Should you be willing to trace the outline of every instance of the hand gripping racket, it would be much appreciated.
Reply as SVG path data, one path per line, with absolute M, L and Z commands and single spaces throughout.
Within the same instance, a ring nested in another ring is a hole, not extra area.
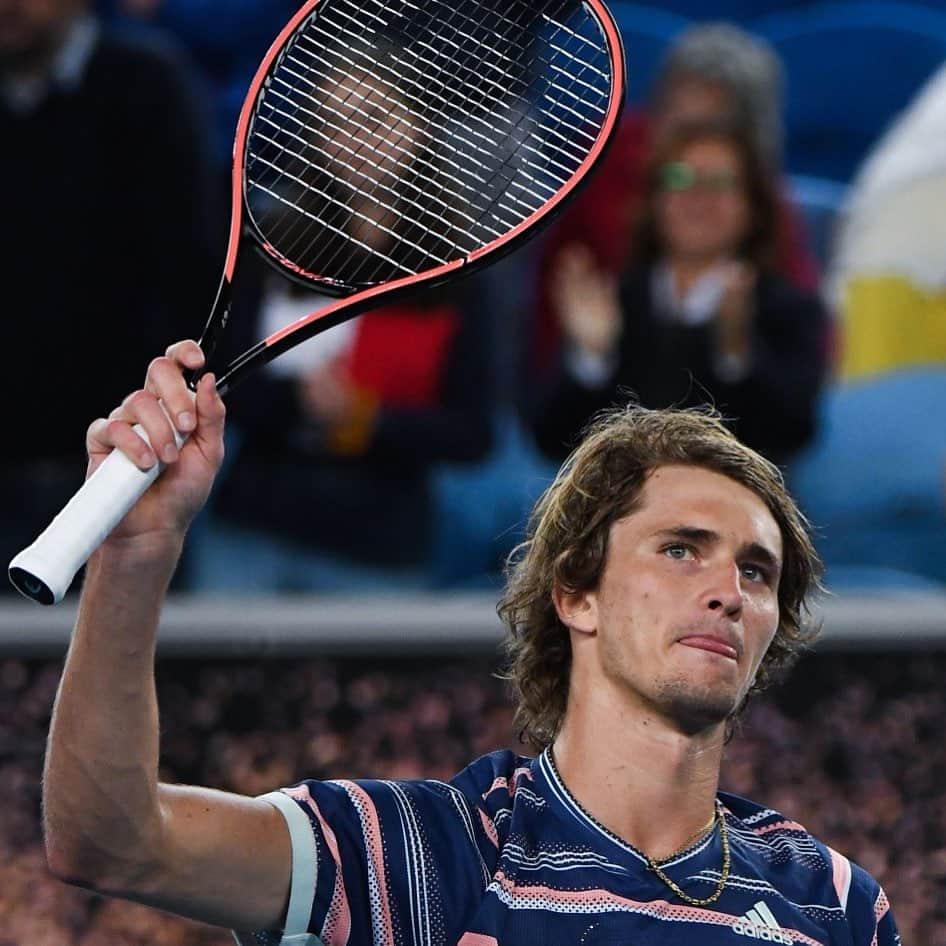
M 625 86 L 623 50 L 615 24 L 601 0 L 308 0 L 278 37 L 255 76 L 239 120 L 235 142 L 229 248 L 219 292 L 200 342 L 209 361 L 228 320 L 233 279 L 240 251 L 249 243 L 289 277 L 336 297 L 331 304 L 263 340 L 217 371 L 221 394 L 254 369 L 315 334 L 421 286 L 441 284 L 500 257 L 549 221 L 600 159 L 621 115 Z M 25 595 L 48 605 L 60 601 L 78 570 L 161 472 L 160 464 L 143 473 L 117 450 L 96 471 L 39 538 L 10 562 L 10 580 Z

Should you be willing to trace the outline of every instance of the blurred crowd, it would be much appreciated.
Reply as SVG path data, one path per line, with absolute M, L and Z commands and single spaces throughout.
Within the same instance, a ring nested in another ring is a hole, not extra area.
M 492 581 L 530 506 L 594 412 L 631 395 L 647 406 L 715 403 L 747 442 L 781 465 L 817 528 L 831 587 L 936 587 L 946 580 L 946 431 L 935 421 L 946 404 L 946 236 L 938 198 L 946 188 L 946 70 L 905 94 L 895 123 L 875 119 L 875 145 L 849 179 L 821 182 L 820 193 L 847 194 L 827 208 L 785 158 L 800 159 L 782 119 L 795 76 L 776 47 L 729 7 L 744 23 L 676 21 L 643 95 L 630 103 L 616 142 L 593 181 L 543 237 L 470 281 L 363 317 L 317 337 L 230 398 L 230 463 L 188 549 L 178 588 L 239 593 L 475 586 Z M 138 384 L 149 360 L 177 338 L 198 335 L 213 295 L 227 230 L 229 156 L 237 113 L 256 64 L 297 0 L 0 0 L 0 192 L 6 222 L 0 246 L 9 357 L 0 382 L 13 427 L 0 458 L 6 559 L 34 537 L 82 480 L 82 431 Z M 253 264 L 240 274 L 227 344 L 234 353 L 324 302 Z M 633 55 L 640 40 L 622 2 L 613 5 Z M 931 8 L 924 42 L 935 42 Z
M 905 944 L 940 946 L 946 939 L 946 763 L 942 751 L 941 724 L 946 715 L 944 655 L 810 655 L 778 690 L 754 703 L 727 751 L 722 783 L 726 790 L 758 799 L 786 813 L 869 869 L 882 882 L 894 906 Z M 305 662 L 162 662 L 157 669 L 163 733 L 162 778 L 256 795 L 310 777 L 449 778 L 481 753 L 506 746 L 519 750 L 503 688 L 488 660 L 358 660 Z M 6 802 L 0 824 L 0 946 L 225 946 L 227 935 L 129 904 L 103 900 L 61 884 L 46 873 L 39 828 L 40 774 L 51 703 L 60 668 L 58 664 L 0 660 L 0 789 Z

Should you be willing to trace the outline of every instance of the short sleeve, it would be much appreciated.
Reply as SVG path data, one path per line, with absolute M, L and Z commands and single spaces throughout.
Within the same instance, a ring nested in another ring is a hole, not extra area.
M 847 862 L 849 872 L 847 892 L 842 901 L 851 931 L 854 946 L 901 946 L 901 940 L 891 906 L 883 889 L 873 877 L 855 863 Z M 838 860 L 845 860 L 832 851 L 835 864 L 835 876 L 838 877 Z
M 282 931 L 263 931 L 250 934 L 234 932 L 234 936 L 238 946 L 322 946 L 321 941 L 308 931 L 312 905 L 312 891 L 315 887 L 317 878 L 317 851 L 312 830 L 306 813 L 292 797 L 281 792 L 272 792 L 260 798 L 277 808 L 285 820 L 291 841 L 292 859 L 290 893 L 285 926 Z
M 482 825 L 464 796 L 452 786 L 439 782 L 339 781 L 323 782 L 309 781 L 266 798 L 284 814 L 292 841 L 293 873 L 285 932 L 237 936 L 241 946 L 341 946 L 346 943 L 391 942 L 429 946 L 452 946 L 463 932 L 465 920 L 475 912 L 489 878 L 480 852 Z

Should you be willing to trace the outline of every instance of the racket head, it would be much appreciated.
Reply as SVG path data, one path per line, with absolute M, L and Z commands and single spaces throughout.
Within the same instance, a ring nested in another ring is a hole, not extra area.
M 620 118 L 626 89 L 623 46 L 613 20 L 601 0 L 433 0 L 388 6 L 380 0 L 308 0 L 274 43 L 253 81 L 240 120 L 234 149 L 234 221 L 226 274 L 232 276 L 238 240 L 245 233 L 282 273 L 321 292 L 342 297 L 364 295 L 367 307 L 378 304 L 377 291 L 383 287 L 386 296 L 445 281 L 462 269 L 469 272 L 512 250 L 560 211 L 604 153 Z

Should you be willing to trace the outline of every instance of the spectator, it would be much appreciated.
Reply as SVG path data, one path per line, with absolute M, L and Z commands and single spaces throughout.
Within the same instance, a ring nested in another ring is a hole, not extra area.
M 485 336 L 470 308 L 445 295 L 427 292 L 417 301 L 393 305 L 337 327 L 313 339 L 271 364 L 265 375 L 230 396 L 231 414 L 242 440 L 238 459 L 219 489 L 211 522 L 195 553 L 195 581 L 202 589 L 244 591 L 382 588 L 425 585 L 433 531 L 433 507 L 429 477 L 436 461 L 471 461 L 486 452 L 490 437 Z M 324 298 L 274 278 L 265 278 L 260 312 L 261 334 L 268 334 L 323 304 Z
M 4 562 L 34 537 L 37 524 L 48 520 L 81 483 L 85 462 L 75 440 L 93 414 L 101 414 L 136 377 L 142 362 L 177 336 L 197 334 L 210 303 L 215 275 L 202 230 L 209 217 L 202 134 L 178 63 L 108 34 L 82 0 L 0 0 L 0 170 L 0 196 L 5 222 L 0 238 L 0 273 L 5 291 L 7 363 L 0 386 L 5 403 L 22 405 L 11 417 L 18 449 L 0 452 L 0 481 L 5 499 L 3 539 L 0 548 Z M 99 366 L 94 375 L 76 368 L 89 360 Z
M 797 288 L 775 272 L 777 205 L 769 177 L 751 141 L 733 125 L 706 122 L 681 126 L 664 136 L 645 178 L 642 214 L 631 263 L 619 282 L 597 269 L 590 251 L 576 247 L 563 257 L 553 297 L 567 342 L 560 371 L 536 411 L 535 432 L 540 447 L 552 457 L 563 457 L 593 414 L 617 400 L 620 388 L 630 388 L 645 406 L 690 405 L 710 401 L 733 419 L 741 439 L 778 462 L 787 459 L 813 436 L 815 400 L 824 374 L 825 312 L 816 297 Z
M 683 121 L 721 118 L 735 123 L 754 140 L 772 180 L 780 182 L 782 152 L 781 103 L 782 77 L 780 63 L 767 45 L 734 25 L 715 23 L 697 26 L 685 32 L 670 51 L 658 75 L 648 110 L 629 110 L 611 150 L 596 175 L 547 240 L 540 260 L 535 319 L 535 360 L 541 371 L 553 364 L 560 340 L 558 321 L 551 298 L 561 253 L 574 245 L 585 247 L 602 270 L 616 275 L 624 264 L 632 237 L 633 225 L 645 188 L 644 173 L 651 147 Z M 813 289 L 818 281 L 818 268 L 806 244 L 799 215 L 782 195 L 785 188 L 777 182 L 778 210 L 776 221 L 776 270 L 803 289 Z

